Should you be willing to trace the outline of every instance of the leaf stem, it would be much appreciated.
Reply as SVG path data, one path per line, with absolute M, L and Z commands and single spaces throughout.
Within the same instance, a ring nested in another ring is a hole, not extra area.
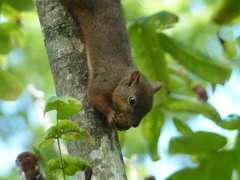
M 58 148 L 60 159 L 61 167 L 63 175 L 64 180 L 66 180 L 64 169 L 62 155 L 60 144 L 59 135 L 58 127 L 58 123 L 59 119 L 58 119 L 59 105 L 59 101 L 58 103 L 58 107 L 57 105 L 58 109 L 56 116 L 57 120 L 57 126 L 56 124 L 57 129 L 56 127 L 57 133 L 57 138 L 56 136 Z

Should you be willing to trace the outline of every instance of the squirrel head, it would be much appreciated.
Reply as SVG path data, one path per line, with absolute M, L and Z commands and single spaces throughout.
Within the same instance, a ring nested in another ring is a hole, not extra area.
M 120 130 L 126 130 L 132 127 L 137 127 L 140 123 L 143 117 L 151 110 L 153 102 L 153 96 L 155 92 L 159 90 L 163 85 L 159 82 L 150 83 L 145 76 L 138 71 L 133 71 L 130 75 L 125 77 L 119 84 L 115 90 L 113 94 L 112 101 L 113 99 L 112 106 L 116 113 L 116 121 L 115 123 L 119 131 Z

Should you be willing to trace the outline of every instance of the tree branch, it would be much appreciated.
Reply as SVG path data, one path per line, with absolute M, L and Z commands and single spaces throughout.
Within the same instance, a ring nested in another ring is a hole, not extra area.
M 80 157 L 88 161 L 93 166 L 93 180 L 105 179 L 109 180 L 118 179 L 127 179 L 126 176 L 120 147 L 116 131 L 112 130 L 108 124 L 105 117 L 100 115 L 89 103 L 86 92 L 88 77 L 88 69 L 85 48 L 79 28 L 66 7 L 62 6 L 58 0 L 36 0 L 36 4 L 44 38 L 45 44 L 47 50 L 52 73 L 53 74 L 56 90 L 58 96 L 67 95 L 77 98 L 83 103 L 83 110 L 79 113 L 71 118 L 71 120 L 77 123 L 82 128 L 89 132 L 96 142 L 95 146 L 86 141 L 78 141 L 80 142 L 70 141 L 67 142 L 69 154 L 71 155 Z M 73 177 L 77 180 L 84 179 L 84 172 L 79 172 Z

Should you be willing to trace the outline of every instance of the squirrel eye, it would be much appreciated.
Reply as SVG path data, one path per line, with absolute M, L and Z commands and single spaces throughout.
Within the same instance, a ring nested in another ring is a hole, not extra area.
M 132 107 L 135 103 L 135 98 L 133 97 L 129 97 L 128 102 Z

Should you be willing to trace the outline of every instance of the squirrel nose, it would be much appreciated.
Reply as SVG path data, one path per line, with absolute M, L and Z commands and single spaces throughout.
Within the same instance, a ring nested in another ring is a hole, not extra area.
M 138 127 L 139 123 L 136 123 L 131 126 L 135 128 Z

